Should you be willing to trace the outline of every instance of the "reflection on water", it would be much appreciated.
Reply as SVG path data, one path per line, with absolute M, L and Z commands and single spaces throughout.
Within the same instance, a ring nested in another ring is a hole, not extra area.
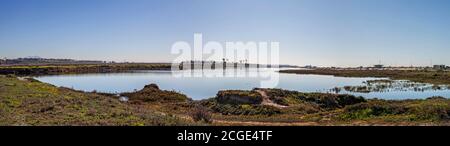
M 218 90 L 236 89 L 249 90 L 257 87 L 261 87 L 261 81 L 265 81 L 276 76 L 279 80 L 275 88 L 280 88 L 305 92 L 329 92 L 336 87 L 355 86 L 367 86 L 367 81 L 374 80 L 386 80 L 386 78 L 354 78 L 319 75 L 280 74 L 274 69 L 251 69 L 234 69 L 224 70 L 220 69 L 212 70 L 193 70 L 169 71 L 139 71 L 127 73 L 105 73 L 91 74 L 69 75 L 64 75 L 42 76 L 36 77 L 38 80 L 52 84 L 86 91 L 91 91 L 95 90 L 101 92 L 116 93 L 133 91 L 141 89 L 146 85 L 152 83 L 156 83 L 161 89 L 178 91 L 185 94 L 194 99 L 202 99 L 214 97 Z M 446 89 L 440 90 L 422 90 L 418 91 L 412 90 L 396 90 L 390 87 L 395 85 L 391 84 L 379 92 L 369 92 L 365 93 L 348 91 L 341 92 L 364 96 L 364 97 L 369 98 L 399 99 L 412 98 L 424 98 L 434 96 L 450 97 L 450 90 Z M 274 88 L 273 86 L 267 87 L 262 88 Z

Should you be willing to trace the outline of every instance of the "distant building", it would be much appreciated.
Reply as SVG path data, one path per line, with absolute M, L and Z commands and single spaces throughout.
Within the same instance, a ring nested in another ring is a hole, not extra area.
M 374 64 L 374 68 L 383 68 L 383 65 L 379 64 L 375 65 Z
M 443 70 L 446 69 L 446 65 L 435 65 L 434 64 L 433 69 L 439 70 Z

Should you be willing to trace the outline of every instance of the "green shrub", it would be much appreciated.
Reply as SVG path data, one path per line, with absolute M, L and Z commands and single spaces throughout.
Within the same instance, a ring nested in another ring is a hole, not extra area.
M 356 105 L 350 105 L 344 108 L 343 118 L 346 119 L 361 119 L 378 116 L 394 115 L 403 114 L 407 113 L 408 109 L 404 106 L 400 104 L 395 104 L 385 101 L 371 101 L 371 102 L 355 104 Z
M 397 115 L 407 115 L 414 118 L 409 120 L 430 120 L 434 121 L 445 120 L 450 120 L 450 108 L 449 101 L 442 98 L 434 97 L 423 100 L 414 100 L 394 101 L 376 100 L 372 100 L 367 102 L 348 106 L 344 108 L 344 112 L 342 113 L 341 118 L 346 119 L 362 119 L 372 117 L 382 116 Z
M 220 103 L 227 104 L 260 104 L 262 101 L 263 100 L 261 95 L 258 92 L 254 91 L 233 90 L 232 90 L 228 90 L 224 91 L 220 91 L 218 92 L 216 97 L 218 102 Z
M 450 108 L 448 104 L 424 104 L 420 105 L 412 106 L 408 112 L 411 114 L 416 115 L 416 116 L 418 119 L 419 120 L 449 120 L 450 118 Z
M 362 98 L 364 97 L 358 96 L 358 97 L 351 95 L 343 94 L 345 95 L 338 95 L 337 97 L 337 101 L 339 105 L 343 107 L 348 105 L 352 105 L 364 102 L 366 102 L 366 99 Z
M 128 93 L 124 93 L 120 95 L 127 97 L 128 97 L 130 101 L 134 103 L 145 102 L 182 102 L 191 100 L 185 95 L 174 91 L 172 91 L 160 90 L 157 85 L 153 84 L 149 84 L 151 85 L 147 85 L 141 90 L 136 92 Z
M 372 109 L 364 109 L 356 111 L 352 112 L 349 112 L 345 113 L 340 116 L 341 119 L 363 119 L 370 118 L 374 116 L 373 111 Z

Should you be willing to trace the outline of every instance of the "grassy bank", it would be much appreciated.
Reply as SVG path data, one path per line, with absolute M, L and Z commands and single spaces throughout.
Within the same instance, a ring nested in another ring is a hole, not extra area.
M 0 125 L 189 125 L 196 124 L 191 121 L 179 118 L 172 115 L 165 114 L 154 110 L 149 110 L 142 106 L 137 106 L 127 103 L 121 102 L 114 96 L 95 93 L 88 93 L 65 88 L 60 88 L 31 79 L 19 79 L 15 77 L 0 76 Z
M 17 66 L 0 66 L 0 73 L 5 75 L 9 74 L 20 75 L 38 75 L 61 74 L 68 74 L 91 73 L 98 73 L 119 72 L 123 72 L 135 70 L 168 70 L 171 68 L 171 64 L 161 63 L 111 63 L 107 64 L 96 64 L 90 65 L 86 64 L 80 65 L 75 64 L 71 65 L 51 65 L 21 66 L 23 65 Z
M 284 73 L 305 74 L 329 75 L 343 77 L 385 77 L 396 80 L 410 80 L 410 81 L 427 83 L 436 84 L 445 84 L 450 85 L 450 71 L 442 71 L 410 70 L 345 70 L 323 69 L 316 69 L 312 70 L 282 70 L 278 72 Z

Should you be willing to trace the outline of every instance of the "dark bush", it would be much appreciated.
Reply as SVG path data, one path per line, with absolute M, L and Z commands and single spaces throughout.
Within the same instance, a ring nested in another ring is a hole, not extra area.
M 338 102 L 337 102 L 335 97 L 331 96 L 320 96 L 318 103 L 322 106 L 321 107 L 325 108 L 329 108 L 333 109 L 334 108 L 338 108 L 339 106 Z
M 428 105 L 424 105 L 412 107 L 409 112 L 411 114 L 412 114 L 416 115 L 418 119 L 423 120 L 449 120 L 450 118 L 450 108 L 447 104 L 447 106 L 439 105 L 434 105 L 430 104 Z
M 373 116 L 382 116 L 386 115 L 403 114 L 408 112 L 408 108 L 405 107 L 400 104 L 391 103 L 384 101 L 371 101 L 373 102 L 361 103 L 347 106 L 344 110 L 344 114 L 348 115 L 346 117 L 351 119 L 356 118 L 365 118 Z
M 337 101 L 339 105 L 343 107 L 349 105 L 351 105 L 359 103 L 366 102 L 366 99 L 362 98 L 364 97 L 358 96 L 358 97 L 351 95 L 343 94 L 345 95 L 338 95 L 337 97 Z
M 196 107 L 190 115 L 193 120 L 197 122 L 199 121 L 203 121 L 207 123 L 211 123 L 212 122 L 211 113 L 207 111 L 207 109 L 203 107 Z
M 216 97 L 218 102 L 220 103 L 227 104 L 260 104 L 262 101 L 263 100 L 261 95 L 258 92 L 254 91 L 233 90 L 232 90 L 227 90 L 223 91 L 220 91 L 218 92 Z

